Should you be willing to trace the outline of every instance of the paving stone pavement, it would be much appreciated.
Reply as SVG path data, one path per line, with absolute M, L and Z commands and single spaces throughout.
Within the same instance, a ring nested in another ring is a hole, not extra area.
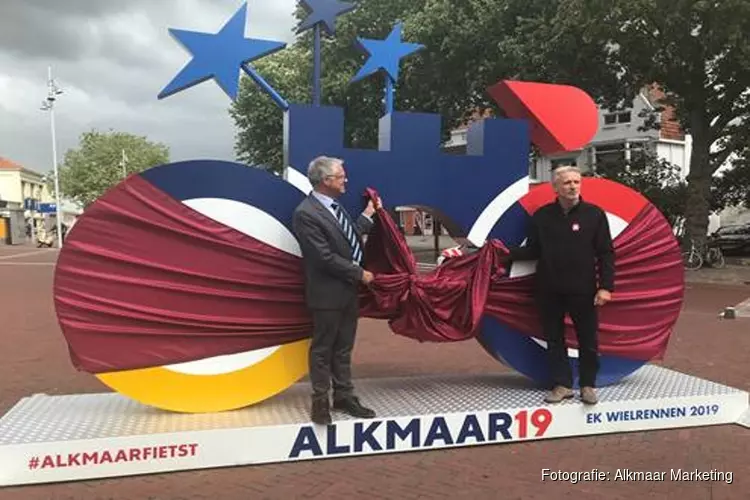
M 421 498 L 586 499 L 651 499 L 710 500 L 747 499 L 750 488 L 750 469 L 747 458 L 750 430 L 737 426 L 720 426 L 493 445 L 447 450 L 195 471 L 124 478 L 0 489 L 0 500 L 71 499 L 278 499 L 301 498 L 328 499 L 374 498 L 415 499 Z M 107 391 L 93 376 L 74 371 L 54 314 L 52 287 L 56 250 L 0 247 L 0 415 L 20 399 L 34 393 L 62 394 Z M 738 278 L 710 283 L 689 279 L 684 308 L 662 365 L 691 374 L 750 391 L 750 319 L 722 320 L 718 315 L 725 306 L 738 304 L 750 297 L 750 288 Z M 356 378 L 458 373 L 488 373 L 506 371 L 472 341 L 448 345 L 420 344 L 392 334 L 382 321 L 362 320 L 355 354 L 354 369 Z M 579 483 L 542 481 L 541 471 L 545 468 L 568 471 L 603 470 L 663 471 L 672 468 L 733 471 L 733 484 L 700 482 L 625 482 Z

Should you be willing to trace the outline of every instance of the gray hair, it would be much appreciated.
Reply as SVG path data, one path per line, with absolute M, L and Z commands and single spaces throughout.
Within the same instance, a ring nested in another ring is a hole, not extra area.
M 343 160 L 336 158 L 323 156 L 319 156 L 312 160 L 309 165 L 307 175 L 310 182 L 314 187 L 320 185 L 327 176 L 333 175 L 334 167 L 338 164 L 343 164 Z
M 577 173 L 581 176 L 581 170 L 576 166 L 563 166 L 558 168 L 554 170 L 552 182 L 556 183 L 561 176 L 565 173 L 573 172 Z

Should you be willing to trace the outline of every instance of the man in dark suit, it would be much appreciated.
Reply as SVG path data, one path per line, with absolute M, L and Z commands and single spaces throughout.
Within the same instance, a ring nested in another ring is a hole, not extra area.
M 309 360 L 309 371 L 312 387 L 312 404 L 311 417 L 314 423 L 331 424 L 329 392 L 333 378 L 333 408 L 359 418 L 373 418 L 376 412 L 363 406 L 354 394 L 351 378 L 351 358 L 359 314 L 358 283 L 370 284 L 375 276 L 362 267 L 363 245 L 361 235 L 370 231 L 376 208 L 382 207 L 380 200 L 375 204 L 371 201 L 355 222 L 336 200 L 345 192 L 347 179 L 342 159 L 319 157 L 310 162 L 308 176 L 314 190 L 296 209 L 293 216 L 293 229 L 301 248 L 304 262 L 306 303 L 313 316 L 313 329 Z
M 598 400 L 595 389 L 598 369 L 598 308 L 610 302 L 614 286 L 615 273 L 613 244 L 606 214 L 601 208 L 581 199 L 581 173 L 576 167 L 562 167 L 554 170 L 552 183 L 557 196 L 557 200 L 539 208 L 532 217 L 527 245 L 510 249 L 510 260 L 538 260 L 536 275 L 536 296 L 541 322 L 547 341 L 553 388 L 544 400 L 549 403 L 558 403 L 573 396 L 571 370 L 564 333 L 564 314 L 569 314 L 575 326 L 579 345 L 579 384 L 581 388 L 581 400 L 588 404 L 596 404 Z

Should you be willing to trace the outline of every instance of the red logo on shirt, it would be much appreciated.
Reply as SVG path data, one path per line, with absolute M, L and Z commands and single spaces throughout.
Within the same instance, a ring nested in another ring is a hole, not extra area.
M 575 232 L 576 232 L 580 230 L 580 225 L 578 223 L 574 223 L 572 226 L 572 230 Z

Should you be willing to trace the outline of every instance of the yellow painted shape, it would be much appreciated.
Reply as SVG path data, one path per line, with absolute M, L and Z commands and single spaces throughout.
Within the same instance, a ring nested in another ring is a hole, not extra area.
M 308 355 L 310 340 L 306 339 L 281 346 L 266 358 L 250 366 L 232 372 L 215 375 L 199 375 L 180 373 L 160 367 L 96 374 L 98 379 L 117 392 L 146 405 L 176 412 L 191 413 L 205 413 L 232 410 L 252 405 L 267 399 L 287 389 L 308 373 Z

